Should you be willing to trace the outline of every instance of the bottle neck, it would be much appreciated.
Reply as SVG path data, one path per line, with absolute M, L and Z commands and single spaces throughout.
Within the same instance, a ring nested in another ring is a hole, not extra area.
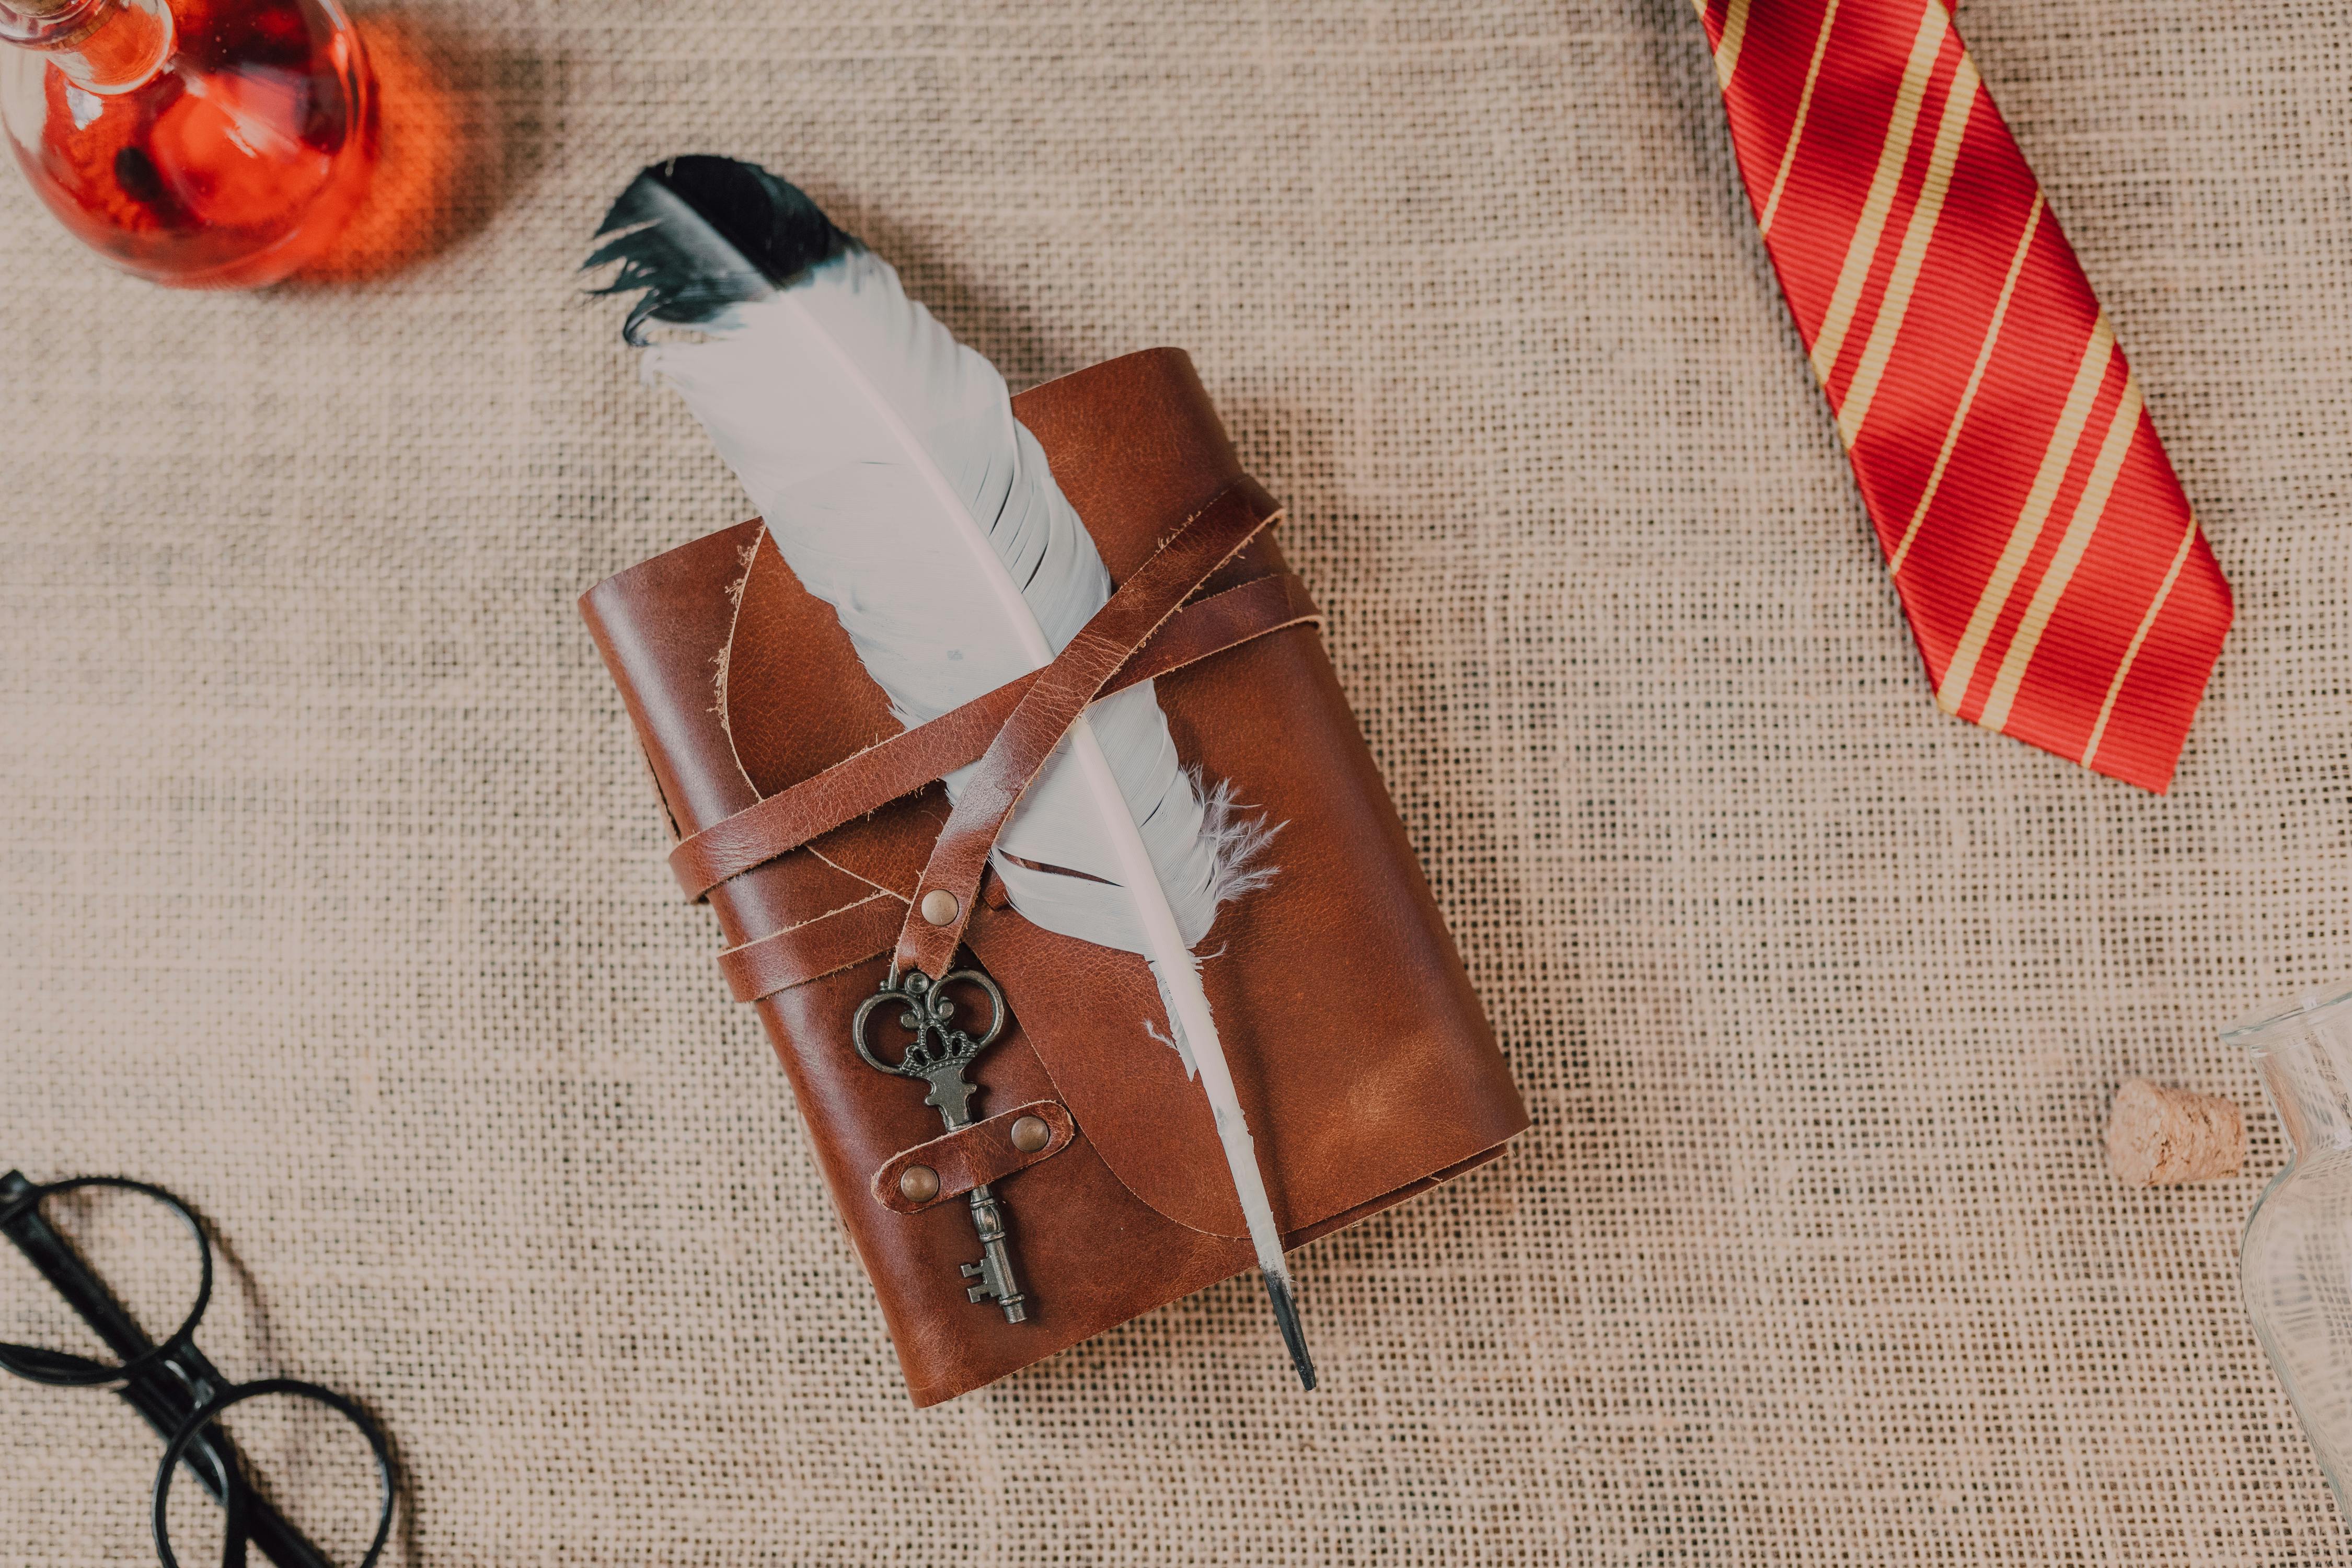
M 170 58 L 174 45 L 174 23 L 166 0 L 0 0 L 0 38 L 46 54 L 70 83 L 90 92 L 106 96 L 131 91 L 153 79 Z
M 2252 1056 L 2298 1159 L 2335 1151 L 2352 1151 L 2352 997 L 2344 997 L 2287 1014 L 2264 1025 L 2238 1032 Z

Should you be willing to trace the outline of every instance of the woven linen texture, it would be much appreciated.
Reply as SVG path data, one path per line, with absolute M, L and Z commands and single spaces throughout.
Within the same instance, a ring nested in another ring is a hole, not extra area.
M 2212 1027 L 2352 967 L 2346 819 L 2352 152 L 2339 17 L 2307 0 L 1969 1 L 1958 24 L 2117 331 L 2240 607 L 2168 799 L 1939 716 L 1737 178 L 1707 51 L 1687 0 L 1381 5 L 467 2 L 403 14 L 484 148 L 428 223 L 436 249 L 383 282 L 177 297 L 108 273 L 0 180 L 0 1158 L 39 1176 L 121 1170 L 185 1193 L 234 1255 L 203 1342 L 230 1375 L 308 1375 L 373 1401 L 415 1479 L 405 1560 L 442 1564 L 2249 1563 L 2347 1561 L 2346 1533 L 2237 1306 L 2236 1232 L 2283 1151 L 2249 1072 Z M 1296 1258 L 1325 1390 L 1295 1391 L 1254 1279 L 1233 1280 L 936 1412 L 915 1413 L 753 1016 L 725 1000 L 709 914 L 678 902 L 647 777 L 572 602 L 593 580 L 743 514 L 736 487 L 680 403 L 637 385 L 613 303 L 581 300 L 570 273 L 604 205 L 643 162 L 690 150 L 753 157 L 800 181 L 1019 384 L 1162 342 L 1192 348 L 1253 469 L 1292 508 L 1284 542 L 1330 615 L 1333 654 L 1537 1119 L 1506 1160 Z M 0 1563 L 138 1563 L 156 1443 L 115 1401 L 0 1382 Z M 2236 1096 L 2253 1132 L 2245 1174 L 2190 1190 L 2125 1192 L 2103 1167 L 2105 1101 L 2131 1075 Z

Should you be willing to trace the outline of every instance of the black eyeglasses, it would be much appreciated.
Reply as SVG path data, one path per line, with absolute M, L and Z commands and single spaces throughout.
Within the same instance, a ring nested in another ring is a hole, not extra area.
M 174 1474 L 184 1464 L 226 1514 L 223 1568 L 245 1568 L 248 1540 L 279 1568 L 335 1568 L 335 1564 L 256 1489 L 219 1419 L 231 1407 L 271 1395 L 309 1402 L 332 1412 L 359 1430 L 372 1452 L 382 1492 L 375 1532 L 359 1568 L 373 1568 L 388 1540 L 398 1490 L 388 1440 L 373 1418 L 354 1401 L 313 1384 L 286 1378 L 229 1384 L 194 1345 L 191 1337 L 211 1301 L 214 1278 L 213 1249 L 203 1225 L 183 1201 L 159 1187 L 118 1177 L 89 1177 L 38 1185 L 14 1170 L 0 1177 L 0 1229 L 119 1360 L 113 1363 L 37 1345 L 0 1343 L 0 1367 L 37 1383 L 68 1388 L 110 1385 L 166 1442 L 152 1493 L 152 1525 L 157 1553 L 164 1568 L 180 1568 L 169 1540 L 168 1502 Z M 194 1305 L 168 1338 L 153 1342 L 43 1208 L 49 1200 L 72 1194 L 110 1190 L 152 1201 L 175 1216 L 195 1241 L 200 1267 Z

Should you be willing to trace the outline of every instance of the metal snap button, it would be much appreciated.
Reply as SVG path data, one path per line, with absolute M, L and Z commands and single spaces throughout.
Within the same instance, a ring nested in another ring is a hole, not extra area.
M 923 918 L 935 927 L 944 927 L 952 923 L 958 915 L 960 907 L 958 900 L 951 894 L 943 889 L 935 889 L 924 895 L 919 907 Z
M 1009 1139 L 1015 1149 L 1025 1153 L 1033 1153 L 1044 1149 L 1052 1141 L 1052 1128 L 1040 1117 L 1029 1115 L 1017 1118 L 1009 1128 Z
M 903 1197 L 909 1202 L 919 1204 L 927 1203 L 937 1197 L 940 1190 L 940 1183 L 936 1171 L 927 1165 L 916 1164 L 906 1168 L 898 1181 L 898 1188 Z

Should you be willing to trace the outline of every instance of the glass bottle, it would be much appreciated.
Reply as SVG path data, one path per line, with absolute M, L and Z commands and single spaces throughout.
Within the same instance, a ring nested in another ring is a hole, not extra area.
M 31 184 L 70 231 L 120 266 L 168 286 L 251 288 L 278 280 L 322 256 L 365 195 L 375 156 L 374 103 L 363 48 L 334 0 L 0 0 L 0 118 Z
M 2352 991 L 2328 998 L 2315 996 L 2290 1011 L 2232 1027 L 2221 1038 L 2248 1048 L 2291 1145 L 2291 1161 L 2268 1186 L 2249 1219 L 2241 1248 L 2242 1290 L 2248 1315 L 2348 1520 L 2346 1483 L 2352 1479 Z

